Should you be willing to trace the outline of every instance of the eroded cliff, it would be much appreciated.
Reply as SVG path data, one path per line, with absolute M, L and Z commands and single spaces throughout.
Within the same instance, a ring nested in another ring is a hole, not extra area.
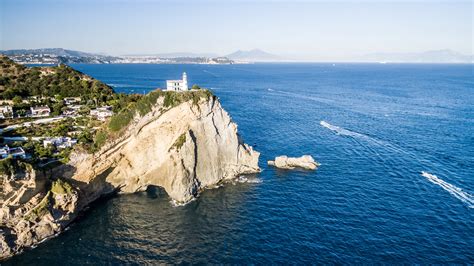
M 69 163 L 46 172 L 39 173 L 32 169 L 25 169 L 21 178 L 10 175 L 3 176 L 0 222 L 0 258 L 6 258 L 18 252 L 60 232 L 72 221 L 83 208 L 101 196 L 111 192 L 131 193 L 144 190 L 150 185 L 163 187 L 171 199 L 179 203 L 185 203 L 196 197 L 203 189 L 240 175 L 259 172 L 258 162 L 259 154 L 241 140 L 237 132 L 237 127 L 215 96 L 193 98 L 175 105 L 166 104 L 165 96 L 159 96 L 147 114 L 136 114 L 128 126 L 111 136 L 107 143 L 97 152 L 92 154 L 79 150 L 73 151 Z

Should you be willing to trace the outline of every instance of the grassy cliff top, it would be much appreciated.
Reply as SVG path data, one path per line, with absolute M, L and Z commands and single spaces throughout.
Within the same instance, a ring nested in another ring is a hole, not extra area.
M 157 90 L 153 91 L 143 96 L 136 102 L 135 102 L 112 117 L 109 123 L 109 130 L 113 132 L 117 132 L 126 127 L 137 114 L 143 116 L 150 112 L 160 97 L 163 97 L 163 108 L 168 109 L 176 106 L 182 103 L 191 101 L 193 105 L 197 105 L 201 99 L 209 99 L 214 96 L 211 91 L 204 89 L 196 90 L 182 92 L 167 91 Z
M 28 67 L 15 63 L 6 56 L 0 55 L 0 99 L 11 99 L 17 96 L 23 97 L 34 96 L 48 96 L 52 97 L 58 95 L 64 97 L 83 97 L 89 99 L 97 99 L 104 102 L 111 97 L 114 93 L 113 89 L 107 85 L 65 65 L 42 67 Z

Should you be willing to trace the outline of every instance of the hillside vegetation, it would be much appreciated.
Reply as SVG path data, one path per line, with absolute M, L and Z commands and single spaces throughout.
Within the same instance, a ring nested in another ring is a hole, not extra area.
M 167 91 L 155 90 L 143 96 L 137 101 L 132 103 L 126 108 L 112 117 L 109 123 L 109 130 L 115 132 L 119 131 L 127 126 L 135 116 L 136 114 L 143 116 L 152 110 L 152 108 L 157 102 L 160 97 L 164 97 L 163 102 L 163 107 L 167 109 L 178 105 L 185 102 L 192 101 L 193 105 L 198 106 L 200 99 L 209 99 L 214 96 L 211 91 L 203 89 L 194 91 L 182 92 Z
M 90 99 L 100 103 L 112 99 L 114 92 L 112 88 L 107 85 L 65 65 L 50 67 L 28 67 L 15 63 L 6 56 L 0 55 L 0 99 L 13 99 L 16 95 L 24 98 L 30 96 L 35 96 L 52 97 L 56 96 L 67 97 L 80 97 L 86 100 Z

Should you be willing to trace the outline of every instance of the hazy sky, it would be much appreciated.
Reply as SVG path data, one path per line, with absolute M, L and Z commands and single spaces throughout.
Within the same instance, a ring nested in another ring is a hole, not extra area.
M 83 1 L 61 0 L 0 0 L 0 49 L 59 47 L 90 52 L 100 52 L 114 55 L 179 52 L 206 52 L 225 54 L 241 49 L 259 48 L 272 53 L 283 55 L 305 56 L 313 59 L 348 58 L 357 55 L 375 52 L 412 52 L 441 49 L 450 49 L 466 54 L 473 54 L 473 1 L 269 1 L 224 1 L 118 0 L 87 0 Z

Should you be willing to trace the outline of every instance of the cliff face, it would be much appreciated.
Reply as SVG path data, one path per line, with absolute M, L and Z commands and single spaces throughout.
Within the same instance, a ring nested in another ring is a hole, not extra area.
M 154 106 L 151 112 L 132 123 L 121 137 L 106 146 L 97 154 L 93 156 L 86 156 L 78 154 L 70 160 L 74 172 L 71 178 L 85 184 L 91 183 L 98 175 L 105 180 L 104 184 L 126 193 L 144 190 L 150 185 L 163 187 L 171 198 L 178 202 L 187 202 L 197 195 L 200 190 L 226 179 L 230 179 L 242 174 L 254 173 L 259 171 L 258 164 L 259 153 L 241 141 L 237 133 L 237 125 L 233 122 L 215 97 L 208 99 L 203 99 L 198 103 L 186 102 L 168 110 L 163 110 L 162 99 Z
M 25 247 L 30 247 L 60 232 L 68 224 L 74 219 L 79 211 L 78 204 L 79 196 L 78 191 L 67 183 L 59 180 L 50 183 L 44 174 L 35 171 L 30 168 L 18 170 L 14 175 L 4 175 L 1 177 L 2 185 L 0 192 L 0 260 L 8 257 L 20 251 Z
M 21 181 L 30 184 L 30 193 L 26 196 L 20 196 L 18 188 L 9 190 L 10 197 L 23 199 L 14 203 L 3 200 L 0 221 L 0 259 L 8 257 L 17 252 L 59 232 L 76 217 L 78 212 L 98 197 L 113 191 L 128 193 L 145 190 L 149 185 L 164 187 L 170 198 L 179 203 L 185 203 L 197 196 L 200 191 L 225 180 L 234 178 L 240 175 L 259 172 L 258 161 L 259 154 L 248 145 L 244 144 L 237 133 L 237 126 L 222 107 L 216 97 L 185 102 L 171 108 L 164 107 L 162 96 L 145 116 L 137 116 L 127 128 L 120 132 L 119 136 L 110 141 L 98 152 L 94 154 L 75 152 L 71 155 L 70 163 L 52 170 L 50 176 L 59 177 L 66 182 L 55 181 L 50 186 L 48 178 L 30 169 L 28 178 Z M 18 182 L 15 178 L 4 176 L 4 183 Z M 13 184 L 19 188 L 21 184 Z

